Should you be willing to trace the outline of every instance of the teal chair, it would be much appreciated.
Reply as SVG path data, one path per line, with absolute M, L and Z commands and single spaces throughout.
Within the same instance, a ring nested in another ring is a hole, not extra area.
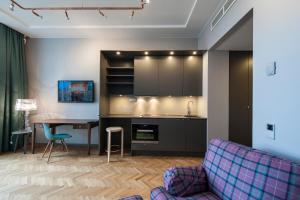
M 53 147 L 57 140 L 60 140 L 60 142 L 63 146 L 63 150 L 64 148 L 68 153 L 68 148 L 64 140 L 73 137 L 69 134 L 65 133 L 59 133 L 53 134 L 52 135 L 51 130 L 48 124 L 43 124 L 44 133 L 46 138 L 48 139 L 48 143 L 44 151 L 42 158 L 44 158 L 44 156 L 46 153 L 49 146 L 50 146 L 49 154 L 47 163 L 49 163 Z

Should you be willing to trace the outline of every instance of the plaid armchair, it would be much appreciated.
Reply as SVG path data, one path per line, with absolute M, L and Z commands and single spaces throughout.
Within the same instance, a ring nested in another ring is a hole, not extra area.
M 219 200 L 217 199 L 232 200 L 240 199 L 243 200 L 268 199 L 281 200 L 300 200 L 300 165 L 288 160 L 282 159 L 264 152 L 230 142 L 218 139 L 211 140 L 202 166 L 194 167 L 176 167 L 168 169 L 164 175 L 164 187 L 160 187 L 156 188 L 151 191 L 151 200 Z

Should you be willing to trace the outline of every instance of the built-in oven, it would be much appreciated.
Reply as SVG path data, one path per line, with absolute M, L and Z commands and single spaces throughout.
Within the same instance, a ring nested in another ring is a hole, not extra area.
M 158 144 L 159 140 L 159 127 L 158 125 L 150 124 L 132 124 L 132 143 L 139 144 Z

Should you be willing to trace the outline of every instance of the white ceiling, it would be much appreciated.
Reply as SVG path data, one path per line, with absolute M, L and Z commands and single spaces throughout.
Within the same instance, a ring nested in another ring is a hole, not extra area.
M 29 11 L 25 11 L 16 7 L 14 12 L 9 11 L 10 0 L 0 0 L 0 22 L 8 25 L 32 37 L 88 37 L 107 38 L 166 37 L 173 37 L 171 38 L 181 37 L 196 38 L 201 30 L 206 25 L 212 14 L 218 6 L 224 0 L 150 0 L 150 4 L 146 5 L 144 10 L 136 11 L 133 19 L 129 19 L 130 11 L 103 11 L 108 17 L 103 17 L 96 11 L 69 11 L 70 21 L 66 20 L 64 12 L 60 11 L 39 11 L 38 13 L 43 16 L 42 20 L 34 15 Z M 70 6 L 76 7 L 87 6 L 132 6 L 139 5 L 140 0 L 44 0 L 40 1 L 34 0 L 17 0 L 21 5 L 25 7 Z

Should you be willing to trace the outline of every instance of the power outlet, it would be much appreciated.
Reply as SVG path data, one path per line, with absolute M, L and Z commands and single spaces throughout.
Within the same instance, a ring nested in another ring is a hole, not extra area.
M 275 124 L 267 124 L 266 127 L 266 136 L 270 139 L 275 140 Z

